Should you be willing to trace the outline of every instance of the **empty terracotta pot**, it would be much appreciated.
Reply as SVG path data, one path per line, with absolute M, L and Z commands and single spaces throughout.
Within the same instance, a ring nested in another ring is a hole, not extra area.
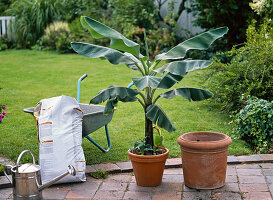
M 137 185 L 148 187 L 152 187 L 160 185 L 162 181 L 162 178 L 165 166 L 166 160 L 168 157 L 169 151 L 166 147 L 165 149 L 164 147 L 165 151 L 163 154 L 157 155 L 138 155 L 134 154 L 129 151 L 128 152 L 129 158 L 132 162 L 133 170 L 136 180 Z
M 177 141 L 180 144 L 182 161 L 182 165 L 185 185 L 191 188 L 200 189 L 215 189 L 221 187 L 225 185 L 227 163 L 228 147 L 232 142 L 231 138 L 223 133 L 211 132 L 189 132 L 191 133 L 186 133 L 180 136 Z

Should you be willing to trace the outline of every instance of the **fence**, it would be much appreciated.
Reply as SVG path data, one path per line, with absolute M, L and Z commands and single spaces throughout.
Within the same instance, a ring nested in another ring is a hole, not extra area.
M 0 37 L 7 36 L 5 37 L 12 38 L 13 34 L 12 28 L 11 24 L 12 22 L 15 18 L 16 17 L 8 16 L 0 16 Z

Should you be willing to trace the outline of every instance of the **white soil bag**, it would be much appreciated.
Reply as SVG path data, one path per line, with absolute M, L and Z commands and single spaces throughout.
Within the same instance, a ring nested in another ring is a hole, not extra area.
M 76 176 L 67 175 L 56 183 L 77 182 L 86 181 L 85 172 L 86 163 L 82 147 L 82 122 L 83 114 L 78 104 L 74 98 L 63 95 L 61 96 L 41 100 L 37 105 L 34 111 L 34 115 L 37 120 L 39 139 L 39 164 L 41 167 L 41 178 L 43 184 L 66 172 L 68 165 L 74 166 L 76 170 Z

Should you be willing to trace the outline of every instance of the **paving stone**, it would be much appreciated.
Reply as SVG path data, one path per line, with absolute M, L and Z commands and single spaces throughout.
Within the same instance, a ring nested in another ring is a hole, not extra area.
M 156 187 L 144 187 L 140 186 L 135 183 L 130 182 L 132 183 L 129 184 L 128 191 L 144 192 L 149 192 L 153 191 Z
M 263 163 L 261 164 L 260 164 L 263 169 L 273 169 L 273 163 Z
M 169 158 L 171 159 L 167 159 L 165 166 L 165 168 L 181 167 L 182 167 L 182 162 L 181 158 Z
M 218 192 L 214 194 L 213 194 L 211 198 L 213 200 L 241 200 L 242 198 L 240 194 L 231 192 Z
M 174 200 L 181 200 L 181 197 L 182 193 L 180 192 L 173 192 L 169 191 L 167 192 L 156 192 L 156 193 L 152 195 L 152 200 L 165 200 L 169 199 Z
M 236 167 L 234 166 L 227 166 L 226 173 L 228 175 L 237 175 Z
M 132 167 L 132 163 L 130 162 L 117 162 L 116 164 L 121 170 L 121 172 L 129 172 L 133 171 Z
M 94 165 L 95 169 L 97 170 L 101 169 L 106 171 L 110 173 L 114 173 L 121 172 L 121 170 L 116 164 L 110 163 L 106 163 L 104 164 L 100 164 Z
M 271 184 L 273 184 L 273 176 L 265 176 L 266 183 Z
M 152 200 L 152 196 L 151 193 L 147 192 L 135 191 L 129 191 L 125 192 L 125 194 L 123 198 L 123 200 Z
M 178 167 L 180 168 L 172 168 L 166 169 L 164 170 L 164 174 L 169 174 L 182 175 L 183 173 L 183 172 L 182 168 Z
M 9 184 L 10 182 L 7 178 L 6 176 L 0 176 L 0 183 L 3 184 Z M 11 175 L 7 176 L 12 180 L 12 176 Z
M 228 156 L 227 159 L 227 163 L 230 164 L 239 164 L 240 162 L 236 156 L 230 155 L 232 156 Z
M 263 174 L 266 176 L 273 176 L 273 169 L 263 169 Z
M 215 192 L 239 192 L 240 190 L 239 191 L 239 187 L 238 183 L 226 183 L 223 187 L 213 190 Z
M 273 163 L 273 154 L 260 154 L 260 155 L 265 162 L 272 161 Z
M 226 176 L 226 182 L 229 183 L 237 183 L 238 181 L 238 179 L 236 175 L 230 175 Z
M 205 192 L 211 194 L 211 190 L 207 190 L 205 189 L 199 190 L 192 188 L 188 187 L 184 184 L 183 183 L 182 190 L 185 192 L 201 192 L 199 191 Z
M 260 169 L 237 169 L 238 176 L 262 176 L 262 170 Z
M 46 189 L 45 188 L 42 192 L 42 195 L 43 199 L 50 199 L 50 200 L 54 199 L 58 200 L 56 199 L 65 199 L 65 198 L 67 195 L 69 191 L 67 190 L 58 190 L 50 188 Z
M 178 192 L 182 192 L 182 187 L 183 183 L 173 183 L 163 182 L 158 186 L 154 187 L 152 191 L 156 193 L 159 192 L 163 191 L 166 192 L 171 191 Z
M 0 189 L 0 199 L 7 199 L 12 196 L 13 190 L 12 188 L 6 188 L 4 189 Z
M 68 200 L 72 200 L 83 199 L 87 199 L 85 200 L 89 199 L 92 199 L 93 196 L 89 196 L 89 197 L 81 195 L 81 194 L 70 191 L 69 190 L 68 194 L 67 194 L 65 199 Z
M 123 191 L 98 191 L 93 198 L 95 200 L 119 200 L 123 198 L 125 192 Z
M 268 187 L 270 192 L 273 198 L 273 184 L 268 184 Z
M 244 200 L 272 200 L 272 198 L 270 194 L 270 192 L 251 192 L 243 194 L 243 196 Z
M 88 175 L 86 177 L 86 182 L 96 182 L 100 183 L 105 179 L 97 179 L 92 177 Z
M 99 190 L 100 191 L 125 191 L 126 187 L 127 189 L 128 184 L 126 183 L 110 182 L 103 182 L 100 187 Z
M 72 192 L 78 194 L 79 194 L 84 197 L 87 198 L 93 197 L 96 192 L 101 184 L 103 183 L 99 182 L 85 182 L 83 183 L 76 183 L 72 185 Z
M 239 178 L 239 182 L 242 183 L 266 183 L 265 178 L 264 176 L 238 176 Z
M 262 164 L 242 164 L 240 165 L 236 165 L 236 169 L 260 169 L 261 168 L 260 165 Z
M 172 182 L 181 183 L 185 180 L 184 179 L 183 175 L 171 174 L 163 174 L 162 182 Z
M 131 182 L 132 178 L 132 175 L 130 174 L 114 174 L 112 175 L 107 177 L 104 181 L 105 182 L 118 182 L 123 183 L 121 182 L 126 183 L 127 183 Z
M 97 169 L 96 169 L 95 165 L 87 165 L 86 168 L 85 173 L 89 173 L 96 172 Z
M 268 184 L 257 184 L 253 183 L 255 184 L 239 184 L 240 191 L 245 192 L 265 192 L 269 191 L 269 189 L 267 185 Z
M 0 166 L 1 164 L 6 165 L 13 165 L 14 167 L 15 163 L 16 162 L 14 162 L 10 159 L 2 155 L 0 157 Z
M 252 163 L 263 162 L 263 158 L 259 155 L 255 154 L 256 155 L 241 156 L 237 156 L 238 160 L 242 163 Z
M 211 198 L 211 192 L 207 192 L 202 191 L 198 192 L 183 192 L 182 196 L 182 200 L 207 200 Z

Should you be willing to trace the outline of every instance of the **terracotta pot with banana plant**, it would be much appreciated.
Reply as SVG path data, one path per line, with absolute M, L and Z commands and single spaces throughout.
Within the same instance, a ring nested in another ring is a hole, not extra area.
M 107 88 L 100 91 L 96 96 L 91 99 L 90 103 L 95 104 L 99 104 L 106 101 L 105 114 L 112 112 L 117 105 L 117 101 L 126 102 L 131 102 L 138 101 L 142 107 L 145 114 L 145 140 L 142 142 L 136 142 L 133 148 L 128 150 L 128 154 L 132 162 L 137 184 L 143 186 L 155 186 L 161 183 L 165 164 L 169 151 L 167 148 L 161 147 L 163 138 L 160 136 L 154 137 L 154 126 L 157 130 L 161 127 L 169 132 L 175 131 L 176 127 L 171 122 L 164 111 L 158 104 L 159 98 L 171 99 L 177 95 L 188 100 L 198 101 L 210 98 L 212 94 L 205 90 L 197 88 L 185 87 L 171 88 L 182 80 L 187 73 L 194 70 L 207 68 L 212 62 L 205 60 L 198 60 L 184 59 L 188 50 L 194 49 L 199 50 L 205 50 L 217 39 L 226 34 L 228 30 L 226 27 L 210 30 L 183 42 L 174 47 L 167 52 L 158 55 L 154 58 L 150 58 L 146 39 L 146 35 L 144 31 L 145 52 L 140 52 L 140 45 L 130 40 L 115 30 L 93 19 L 83 16 L 81 22 L 84 28 L 88 29 L 92 37 L 96 39 L 105 38 L 110 38 L 110 47 L 105 47 L 92 44 L 77 42 L 72 42 L 72 48 L 78 53 L 90 58 L 104 58 L 114 65 L 124 63 L 127 67 L 139 72 L 140 77 L 133 77 L 130 86 L 134 85 L 134 88 L 121 86 L 112 85 Z M 169 89 L 171 90 L 158 94 L 154 92 L 158 89 Z

